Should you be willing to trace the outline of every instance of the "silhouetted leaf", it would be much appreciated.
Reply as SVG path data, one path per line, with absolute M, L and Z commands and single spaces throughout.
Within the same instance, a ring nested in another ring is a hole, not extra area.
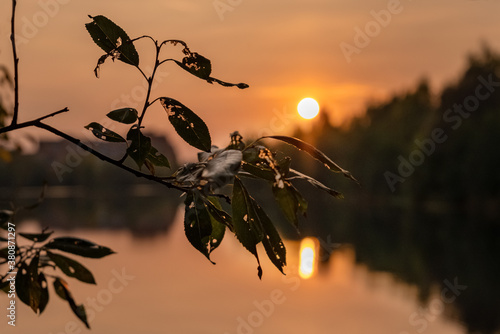
M 288 174 L 290 162 L 290 158 L 286 157 L 280 161 L 276 161 L 270 150 L 261 146 L 249 149 L 244 152 L 244 158 L 247 159 L 243 162 L 242 169 L 252 175 L 244 175 L 247 176 L 254 176 L 271 182 L 274 184 L 282 184 Z
M 276 185 L 273 186 L 273 193 L 282 211 L 287 219 L 298 229 L 298 221 L 297 214 L 301 213 L 305 216 L 307 209 L 307 202 L 293 185 L 286 180 L 281 188 Z
M 54 288 L 58 296 L 67 301 L 74 314 L 86 325 L 86 327 L 90 329 L 90 327 L 88 323 L 86 314 L 85 309 L 83 305 L 76 305 L 68 286 L 67 282 L 60 278 L 56 277 L 53 283 Z
M 98 123 L 97 122 L 93 122 L 84 127 L 87 128 L 85 129 L 91 130 L 94 135 L 98 138 L 104 141 L 113 142 L 126 142 L 126 140 L 118 134 L 108 129 L 107 129 Z
M 90 258 L 101 258 L 114 253 L 112 250 L 106 247 L 98 245 L 92 242 L 82 239 L 70 237 L 60 237 L 52 240 L 43 247 L 49 249 L 57 249 L 65 252 Z
M 0 290 L 8 294 L 10 290 L 10 281 L 5 280 L 5 281 L 0 282 Z
M 202 79 L 206 80 L 210 77 L 211 71 L 211 64 L 210 60 L 202 56 L 195 52 L 189 54 L 183 58 L 182 62 L 175 61 L 179 66 L 192 74 Z
M 104 50 L 107 54 L 111 54 L 118 59 L 130 65 L 139 66 L 139 56 L 134 46 L 129 37 L 123 29 L 107 18 L 101 15 L 93 17 L 89 15 L 89 17 L 94 20 L 89 23 L 85 24 L 86 28 L 96 44 Z M 117 54 L 113 55 L 113 52 L 117 52 Z
M 96 284 L 95 280 L 91 272 L 81 264 L 74 260 L 66 257 L 59 254 L 53 253 L 49 251 L 46 251 L 48 257 L 61 269 L 63 273 L 70 277 L 73 277 L 83 282 L 91 284 Z
M 274 265 L 284 274 L 283 268 L 286 264 L 286 250 L 284 245 L 279 234 L 269 218 L 262 208 L 254 201 L 253 205 L 255 212 L 257 218 L 262 227 L 264 232 L 264 236 L 262 240 L 263 245 L 269 258 Z
M 52 235 L 53 231 L 49 231 L 51 232 L 39 233 L 18 233 L 18 234 L 27 239 L 36 242 L 43 242 L 45 241 Z
M 215 219 L 222 224 L 226 225 L 232 232 L 233 230 L 232 217 L 226 212 L 223 210 L 219 202 L 218 198 L 217 198 L 213 196 L 207 196 L 209 197 L 204 197 L 202 198 L 211 216 Z
M 131 124 L 137 121 L 138 117 L 138 112 L 136 109 L 132 108 L 124 108 L 120 109 L 114 110 L 107 114 L 107 117 L 118 122 L 126 124 Z
M 22 263 L 19 268 L 16 275 L 15 279 L 16 291 L 17 295 L 22 302 L 27 305 L 31 307 L 30 301 L 31 299 L 30 283 L 31 281 L 29 269 L 27 263 Z
M 185 216 L 184 223 L 186 236 L 192 245 L 209 259 L 213 263 L 210 258 L 210 254 L 221 243 L 225 230 L 225 226 L 210 216 L 209 212 L 204 202 L 197 193 L 192 192 L 187 195 L 185 202 Z
M 275 174 L 272 169 L 266 166 L 257 166 L 257 165 L 244 162 L 242 165 L 242 169 L 248 173 L 256 177 L 257 178 L 263 179 L 272 182 L 274 182 L 275 178 Z
M 163 97 L 159 100 L 167 113 L 169 120 L 181 138 L 192 146 L 201 150 L 209 152 L 211 148 L 211 139 L 209 131 L 203 120 L 192 111 L 181 103 L 171 98 Z
M 12 217 L 14 214 L 14 212 L 10 210 L 0 210 L 0 227 L 7 230 L 8 222 L 11 222 Z
M 17 272 L 16 279 L 15 277 L 16 291 L 17 295 L 22 302 L 29 306 L 35 313 L 42 312 L 46 305 L 46 300 L 47 296 L 45 296 L 46 291 L 41 286 L 44 277 L 40 278 L 38 272 L 39 255 L 35 255 L 31 260 L 29 265 L 23 262 Z
M 38 284 L 40 287 L 40 296 L 38 308 L 40 314 L 44 311 L 49 301 L 49 296 L 48 285 L 47 281 L 43 272 L 40 272 L 38 276 Z
M 219 220 L 220 216 L 215 217 L 210 213 L 214 212 L 208 208 L 207 202 L 204 202 L 205 207 L 210 214 L 210 218 L 212 226 L 212 232 L 209 238 L 210 242 L 210 246 L 209 253 L 211 254 L 221 243 L 223 239 L 225 234 L 226 224 L 227 219 L 222 222 Z M 220 205 L 217 201 L 218 209 L 219 209 L 218 213 L 222 212 L 221 211 Z
M 165 167 L 170 168 L 170 165 L 168 160 L 163 154 L 159 153 L 157 149 L 153 147 L 152 146 L 146 158 L 147 161 L 151 162 L 154 166 Z
M 345 170 L 338 165 L 334 162 L 322 152 L 313 146 L 299 139 L 291 137 L 285 136 L 264 136 L 258 140 L 268 138 L 279 140 L 294 146 L 299 149 L 304 151 L 316 159 L 321 162 L 329 169 L 335 172 L 339 172 L 343 174 L 350 179 L 358 183 L 358 181 L 353 177 L 349 171 Z
M 322 190 L 326 192 L 332 196 L 338 199 L 342 199 L 344 198 L 343 194 L 335 190 L 328 187 L 317 180 L 309 176 L 292 169 L 290 171 L 294 174 L 298 176 L 300 178 L 307 181 L 311 184 L 317 188 Z
M 234 184 L 232 204 L 233 212 L 233 222 L 235 234 L 242 244 L 246 248 L 256 257 L 259 262 L 257 251 L 255 246 L 262 241 L 267 254 L 272 263 L 283 273 L 283 268 L 286 264 L 286 251 L 283 243 L 277 231 L 267 215 L 260 206 L 248 193 L 240 180 L 236 176 Z M 262 271 L 259 263 L 259 267 L 258 274 L 261 279 Z
M 250 197 L 244 186 L 237 176 L 234 180 L 232 203 L 233 221 L 234 232 L 237 238 L 247 250 L 255 256 L 258 263 L 258 275 L 260 279 L 262 276 L 262 270 L 256 247 L 257 244 L 263 240 L 264 234 L 261 224 L 259 224 L 259 218 L 255 211 L 253 198 Z
M 211 77 L 207 79 L 207 82 L 211 83 L 215 82 L 223 86 L 228 87 L 233 87 L 235 86 L 240 89 L 245 89 L 249 87 L 249 85 L 245 83 L 236 83 L 238 84 L 226 82 L 212 77 Z
M 127 134 L 127 140 L 131 141 L 130 145 L 127 149 L 128 154 L 137 164 L 141 168 L 151 151 L 152 146 L 151 144 L 151 140 L 148 136 L 143 135 L 139 128 L 134 125 Z
M 38 273 L 39 255 L 37 254 L 32 258 L 28 267 L 28 273 L 30 281 L 29 284 L 30 306 L 35 313 L 38 312 L 41 295 L 42 291 L 40 286 L 38 282 Z

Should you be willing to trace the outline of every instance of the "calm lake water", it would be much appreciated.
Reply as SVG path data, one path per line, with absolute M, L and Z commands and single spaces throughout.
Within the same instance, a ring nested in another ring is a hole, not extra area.
M 211 264 L 189 244 L 184 235 L 181 215 L 177 215 L 176 222 L 168 234 L 162 234 L 149 238 L 134 238 L 133 233 L 125 230 L 112 231 L 90 230 L 56 231 L 57 236 L 72 235 L 91 240 L 110 247 L 118 253 L 101 260 L 85 259 L 81 261 L 95 274 L 98 286 L 91 286 L 72 279 L 67 279 L 76 301 L 85 304 L 92 329 L 88 331 L 74 316 L 65 302 L 52 293 L 49 305 L 43 315 L 38 317 L 25 305 L 18 305 L 16 327 L 8 326 L 5 315 L 0 326 L 0 333 L 24 333 L 63 334 L 89 333 L 100 334 L 173 333 L 186 334 L 197 333 L 218 334 L 333 333 L 392 333 L 397 334 L 426 333 L 453 334 L 466 332 L 460 324 L 446 319 L 443 315 L 444 301 L 438 291 L 426 306 L 418 304 L 416 288 L 395 281 L 390 274 L 369 272 L 366 268 L 354 264 L 354 251 L 348 246 L 335 250 L 323 274 L 304 281 L 298 275 L 298 243 L 294 241 L 287 242 L 289 264 L 286 276 L 282 276 L 268 261 L 261 250 L 264 273 L 262 281 L 258 280 L 255 259 L 239 245 L 235 238 L 228 234 L 222 245 L 213 255 L 216 266 Z M 4 314 L 7 299 L 3 295 L 0 300 Z

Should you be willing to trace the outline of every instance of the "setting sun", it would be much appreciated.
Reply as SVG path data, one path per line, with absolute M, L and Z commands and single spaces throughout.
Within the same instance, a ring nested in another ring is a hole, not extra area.
M 318 242 L 316 238 L 306 237 L 301 241 L 300 248 L 299 258 L 300 258 L 299 272 L 299 276 L 304 279 L 310 278 L 315 274 L 318 260 L 317 257 Z
M 298 112 L 302 118 L 307 119 L 311 119 L 317 116 L 320 108 L 318 103 L 315 99 L 311 98 L 303 98 L 299 103 L 297 107 Z

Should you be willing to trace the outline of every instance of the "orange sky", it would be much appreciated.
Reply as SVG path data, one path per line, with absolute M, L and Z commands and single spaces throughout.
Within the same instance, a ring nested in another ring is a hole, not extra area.
M 127 95 L 139 106 L 143 81 L 136 70 L 122 63 L 107 63 L 102 67 L 100 80 L 95 78 L 92 71 L 101 52 L 87 34 L 83 24 L 89 21 L 87 14 L 108 16 L 123 28 L 132 37 L 149 34 L 159 39 L 177 38 L 185 40 L 193 50 L 212 60 L 212 75 L 223 80 L 249 83 L 250 89 L 240 90 L 211 85 L 189 75 L 172 63 L 160 68 L 161 82 L 152 96 L 169 96 L 182 102 L 207 121 L 215 144 L 225 145 L 229 131 L 240 129 L 244 135 L 266 133 L 286 133 L 299 122 L 295 107 L 300 99 L 307 96 L 315 97 L 331 114 L 334 120 L 339 121 L 362 110 L 367 100 L 380 97 L 412 87 L 421 77 L 428 76 L 434 89 L 454 79 L 465 64 L 467 53 L 478 50 L 483 40 L 500 51 L 500 2 L 492 0 L 438 0 L 278 1 L 208 0 L 136 1 L 20 0 L 18 8 L 18 32 L 24 39 L 19 47 L 21 77 L 21 120 L 27 120 L 68 106 L 71 112 L 49 121 L 74 135 L 83 137 L 83 126 L 92 121 L 98 121 Z M 11 56 L 8 44 L 10 1 L 3 0 L 0 6 L 0 63 L 11 63 Z M 158 104 L 146 115 L 145 126 L 171 137 L 175 136 L 163 110 Z M 141 66 L 146 69 L 151 62 L 152 45 L 145 41 L 137 44 L 141 56 Z M 354 36 L 368 29 L 369 40 Z M 358 50 L 346 57 L 346 45 Z M 379 13 L 381 23 L 377 23 L 373 13 Z M 181 56 L 180 47 L 170 54 Z

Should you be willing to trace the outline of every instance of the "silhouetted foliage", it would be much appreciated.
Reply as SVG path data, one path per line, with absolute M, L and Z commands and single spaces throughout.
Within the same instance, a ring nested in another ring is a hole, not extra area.
M 148 86 L 143 109 L 139 111 L 131 107 L 108 111 L 107 117 L 117 123 L 117 129 L 126 127 L 125 131 L 111 130 L 96 122 L 85 125 L 98 139 L 116 146 L 116 151 L 123 153 L 121 159 L 115 159 L 83 143 L 79 140 L 45 123 L 45 119 L 69 111 L 65 108 L 31 121 L 18 122 L 19 107 L 18 88 L 18 61 L 14 36 L 16 0 L 13 0 L 12 31 L 12 48 L 14 56 L 14 106 L 11 116 L 0 109 L 0 136 L 22 128 L 34 126 L 50 132 L 72 143 L 102 160 L 134 175 L 182 192 L 185 196 L 185 213 L 184 224 L 186 237 L 191 244 L 211 261 L 211 254 L 221 243 L 227 229 L 234 234 L 244 247 L 255 256 L 258 264 L 258 277 L 262 278 L 262 271 L 256 245 L 262 244 L 270 261 L 282 272 L 286 262 L 286 250 L 274 223 L 247 189 L 246 184 L 264 181 L 275 196 L 277 205 L 294 228 L 298 228 L 298 217 L 306 214 L 308 203 L 293 184 L 299 180 L 303 180 L 337 198 L 343 197 L 340 193 L 310 176 L 291 168 L 289 157 L 277 160 L 277 154 L 261 142 L 266 139 L 273 139 L 292 145 L 320 162 L 326 170 L 341 174 L 354 181 L 354 177 L 316 148 L 296 138 L 281 136 L 267 136 L 246 144 L 238 132 L 231 133 L 228 146 L 221 148 L 213 145 L 208 127 L 201 118 L 184 104 L 170 97 L 151 97 L 155 73 L 160 66 L 172 62 L 191 74 L 211 84 L 216 83 L 224 87 L 249 88 L 246 83 L 231 83 L 212 77 L 212 65 L 209 59 L 191 50 L 185 42 L 178 40 L 165 40 L 161 42 L 147 35 L 131 39 L 123 29 L 104 16 L 88 16 L 93 20 L 85 25 L 93 41 L 106 53 L 98 58 L 94 73 L 98 77 L 103 66 L 109 58 L 120 61 L 137 69 L 146 81 Z M 0 240 L 9 244 L 0 254 L 10 266 L 10 271 L 0 279 L 0 286 L 10 293 L 17 293 L 21 301 L 29 306 L 37 313 L 42 313 L 48 302 L 47 268 L 59 269 L 65 274 L 86 283 L 96 283 L 91 272 L 78 262 L 55 251 L 60 251 L 84 257 L 99 258 L 112 254 L 110 249 L 85 240 L 71 237 L 62 237 L 51 239 L 45 243 L 52 233 L 45 230 L 38 234 L 16 234 L 14 220 L 16 210 L 4 210 L 0 226 L 8 230 L 8 237 Z M 196 162 L 186 164 L 164 177 L 166 170 L 171 170 L 172 164 L 165 155 L 153 146 L 151 138 L 146 135 L 142 123 L 150 106 L 157 101 L 164 107 L 169 121 L 178 135 L 188 144 L 201 151 Z M 53 288 L 57 295 L 66 300 L 77 317 L 88 327 L 84 306 L 76 304 L 65 280 L 57 276 L 49 276 L 54 279 Z M 140 58 L 134 43 L 142 39 L 151 41 L 154 47 L 155 59 L 152 72 L 148 75 L 140 67 Z M 182 46 L 183 59 L 160 59 L 160 51 L 166 46 Z M 18 288 L 13 291 L 10 283 L 12 270 L 18 270 L 18 275 L 14 277 Z M 32 241 L 32 245 L 18 246 L 17 235 Z M 4 71 L 4 77 L 8 82 L 8 73 Z M 9 125 L 5 121 L 9 115 L 11 120 Z

